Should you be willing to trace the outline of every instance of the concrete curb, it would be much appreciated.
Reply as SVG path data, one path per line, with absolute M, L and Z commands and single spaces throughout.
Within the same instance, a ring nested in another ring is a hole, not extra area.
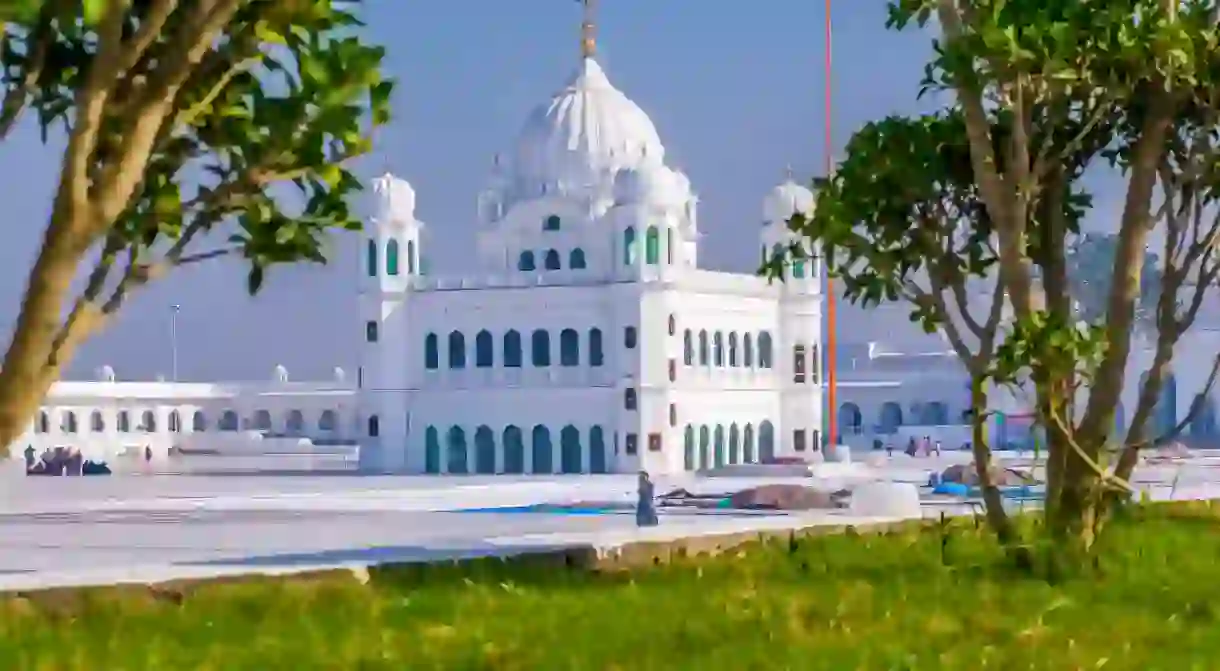
M 538 549 L 470 552 L 451 559 L 428 561 L 398 561 L 345 563 L 323 566 L 218 567 L 202 577 L 188 575 L 192 567 L 138 567 L 62 580 L 54 587 L 0 587 L 0 599 L 28 601 L 48 605 L 66 605 L 89 595 L 100 596 L 143 593 L 156 600 L 182 601 L 192 591 L 213 586 L 281 581 L 322 581 L 350 579 L 366 584 L 372 575 L 421 564 L 461 565 L 493 559 L 511 563 L 601 572 L 611 572 L 664 564 L 696 556 L 714 556 L 754 543 L 790 542 L 795 539 L 845 534 L 882 534 L 916 530 L 935 523 L 927 518 L 832 524 L 825 523 L 668 538 L 629 540 L 617 543 L 552 545 L 538 544 Z

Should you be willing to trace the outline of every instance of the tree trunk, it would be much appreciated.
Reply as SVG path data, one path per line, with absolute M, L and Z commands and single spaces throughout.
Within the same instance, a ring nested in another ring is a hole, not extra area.
M 1015 539 L 1011 523 L 1004 508 L 1001 494 L 991 477 L 991 451 L 987 441 L 986 428 L 987 397 L 984 386 L 986 382 L 979 376 L 972 376 L 971 382 L 972 434 L 971 445 L 977 477 L 983 497 L 988 524 L 1002 544 L 1007 545 Z
M 26 290 L 16 325 L 0 373 L 0 459 L 7 456 L 13 442 L 24 433 L 32 416 L 59 375 L 63 365 L 68 361 L 83 335 L 92 331 L 102 314 L 92 305 L 85 306 L 68 327 L 63 324 L 62 311 L 83 254 L 68 225 L 53 220 L 48 227 L 42 249 L 28 277 Z

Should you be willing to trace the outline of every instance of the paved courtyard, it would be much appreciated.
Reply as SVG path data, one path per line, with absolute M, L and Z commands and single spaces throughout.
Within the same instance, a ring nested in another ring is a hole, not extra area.
M 459 512 L 464 509 L 518 506 L 544 502 L 599 501 L 629 503 L 634 499 L 634 476 L 476 477 L 363 477 L 355 475 L 124 475 L 78 478 L 30 478 L 7 469 L 0 479 L 0 589 L 152 580 L 254 571 L 274 573 L 316 567 L 394 560 L 423 560 L 576 545 L 615 545 L 639 538 L 663 538 L 754 529 L 870 521 L 835 512 L 777 514 L 665 511 L 658 529 L 637 530 L 630 512 L 588 515 L 532 513 Z M 1144 468 L 1138 478 L 1158 498 L 1204 498 L 1220 492 L 1220 461 L 1196 460 L 1190 463 Z M 940 458 L 895 460 L 857 475 L 825 478 L 815 485 L 838 488 L 866 478 L 925 482 L 929 472 L 965 456 L 949 455 Z M 658 480 L 658 493 L 679 485 L 695 491 L 734 491 L 760 480 L 678 478 Z

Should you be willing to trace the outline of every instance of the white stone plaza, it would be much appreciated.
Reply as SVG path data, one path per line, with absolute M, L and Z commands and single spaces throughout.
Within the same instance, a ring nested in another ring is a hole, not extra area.
M 854 516 L 851 509 L 798 512 L 661 509 L 659 527 L 638 529 L 629 506 L 636 499 L 635 477 L 622 475 L 529 477 L 367 476 L 338 473 L 327 475 L 123 475 L 77 478 L 30 478 L 9 469 L 0 492 L 0 589 L 139 582 L 250 573 L 272 574 L 399 561 L 422 561 L 565 547 L 613 548 L 637 540 L 665 540 L 689 536 L 804 527 L 819 524 L 866 524 L 897 519 Z M 817 465 L 813 478 L 769 478 L 766 482 L 796 482 L 827 491 L 881 481 L 926 484 L 929 474 L 969 459 L 965 453 L 937 457 L 871 456 L 869 463 Z M 1140 467 L 1136 483 L 1157 499 L 1193 499 L 1220 496 L 1220 457 L 1195 456 L 1172 463 Z M 657 478 L 657 494 L 679 487 L 698 493 L 731 492 L 763 483 L 762 479 L 679 475 Z M 580 502 L 621 509 L 584 514 L 519 511 L 520 507 L 541 503 L 570 504 Z M 924 515 L 967 513 L 961 502 L 934 502 L 924 488 Z M 1029 462 L 1027 454 L 1012 463 Z

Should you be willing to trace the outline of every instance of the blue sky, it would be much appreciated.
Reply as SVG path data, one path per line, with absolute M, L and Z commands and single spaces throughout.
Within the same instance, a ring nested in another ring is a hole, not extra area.
M 791 165 L 796 176 L 805 180 L 822 166 L 823 4 L 821 0 L 765 0 L 763 12 L 742 3 L 659 2 L 655 0 L 601 0 L 599 12 L 599 60 L 616 86 L 637 102 L 655 121 L 672 163 L 688 173 L 701 199 L 700 224 L 706 234 L 700 260 L 707 266 L 745 271 L 752 268 L 762 198 Z M 464 270 L 474 231 L 475 198 L 496 152 L 509 149 L 528 112 L 555 92 L 577 65 L 581 11 L 576 0 L 367 0 L 368 39 L 388 46 L 387 72 L 399 80 L 393 124 L 376 137 L 377 152 L 355 166 L 367 178 L 387 165 L 414 184 L 418 194 L 418 215 L 430 225 L 433 272 Z M 81 350 L 68 375 L 81 378 L 106 362 L 124 379 L 170 374 L 170 305 L 182 305 L 178 322 L 180 374 L 183 379 L 259 379 L 282 363 L 295 379 L 327 375 L 334 366 L 354 367 L 353 351 L 363 331 L 354 300 L 358 261 L 353 237 L 337 239 L 332 264 L 276 270 L 259 296 L 250 299 L 244 292 L 244 270 L 235 264 L 215 263 L 181 271 L 133 299 L 116 322 Z M 859 124 L 888 114 L 917 111 L 917 82 L 931 44 L 928 34 L 886 32 L 884 0 L 836 0 L 834 10 L 834 143 L 839 146 Z M 20 133 L 0 146 L 0 185 L 5 214 L 4 244 L 0 246 L 0 298 L 5 331 L 11 326 L 44 225 L 60 157 L 59 146 L 43 147 L 29 122 Z

